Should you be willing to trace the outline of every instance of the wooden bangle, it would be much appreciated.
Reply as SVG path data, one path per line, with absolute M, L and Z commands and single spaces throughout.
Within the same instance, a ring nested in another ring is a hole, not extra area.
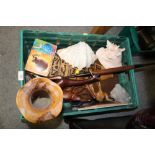
M 25 87 L 22 88 L 17 92 L 16 101 L 17 106 L 24 118 L 30 122 L 35 123 L 40 122 L 44 122 L 44 121 L 56 118 L 61 112 L 62 111 L 63 95 L 62 88 L 61 90 L 60 86 L 50 80 L 46 78 L 35 78 L 33 79 L 32 79 L 23 86 Z M 48 94 L 52 100 L 49 106 L 45 108 L 37 108 L 33 106 L 31 99 L 34 92 L 35 92 L 40 90 L 42 90 L 48 93 Z

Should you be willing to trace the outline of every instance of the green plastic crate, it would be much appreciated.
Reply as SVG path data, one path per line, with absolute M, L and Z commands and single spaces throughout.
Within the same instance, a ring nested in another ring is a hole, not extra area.
M 128 38 L 124 37 L 112 36 L 105 35 L 87 34 L 71 33 L 61 32 L 55 33 L 57 32 L 48 32 L 38 31 L 26 30 L 22 30 L 20 33 L 20 53 L 19 66 L 19 70 L 24 72 L 24 68 L 31 48 L 35 39 L 37 38 L 54 44 L 59 43 L 58 48 L 58 49 L 67 47 L 68 46 L 79 42 L 80 41 L 84 41 L 89 44 L 94 51 L 101 47 L 106 46 L 106 42 L 107 40 L 111 41 L 116 44 L 117 44 L 126 49 L 123 53 L 123 64 L 130 65 L 132 65 L 132 59 L 129 41 Z M 128 92 L 131 97 L 131 101 L 132 102 L 127 105 L 120 106 L 116 107 L 110 107 L 91 110 L 79 111 L 72 111 L 70 107 L 71 103 L 64 103 L 63 106 L 63 116 L 80 116 L 97 114 L 102 113 L 112 112 L 135 109 L 138 105 L 139 104 L 137 92 L 134 70 L 130 70 L 127 74 L 123 73 L 119 74 L 119 82 Z M 24 75 L 24 79 L 19 81 L 20 87 L 24 86 L 25 80 L 25 73 Z
M 120 31 L 119 36 L 121 36 L 128 37 L 130 42 L 131 51 L 132 55 L 134 55 L 140 52 L 141 50 L 139 45 L 139 41 L 138 34 L 136 30 L 135 26 L 125 26 L 121 32 Z

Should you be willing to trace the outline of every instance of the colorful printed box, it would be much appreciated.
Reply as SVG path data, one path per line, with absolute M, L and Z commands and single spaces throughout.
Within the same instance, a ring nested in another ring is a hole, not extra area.
M 34 43 L 29 55 L 26 65 L 25 70 L 32 72 L 36 74 L 44 76 L 48 76 L 51 66 L 54 55 L 56 53 L 57 47 L 57 46 L 47 42 L 37 39 L 35 39 Z

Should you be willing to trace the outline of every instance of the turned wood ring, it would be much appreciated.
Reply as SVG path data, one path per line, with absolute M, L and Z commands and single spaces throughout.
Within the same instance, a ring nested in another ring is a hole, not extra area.
M 24 118 L 30 122 L 34 123 L 41 122 L 52 119 L 56 118 L 61 112 L 62 111 L 63 95 L 62 88 L 61 90 L 60 86 L 50 80 L 46 78 L 34 78 L 25 84 L 23 88 L 19 89 L 18 93 L 17 91 L 16 102 L 17 106 Z M 40 90 L 42 90 L 48 93 L 49 97 L 52 99 L 50 103 L 51 104 L 47 106 L 49 107 L 43 108 L 38 108 L 34 107 L 32 103 L 31 98 L 34 93 L 35 92 Z

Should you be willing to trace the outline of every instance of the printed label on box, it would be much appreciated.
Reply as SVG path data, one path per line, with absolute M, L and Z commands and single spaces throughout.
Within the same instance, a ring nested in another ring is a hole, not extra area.
M 24 72 L 22 71 L 18 71 L 18 81 L 20 81 L 24 80 Z

